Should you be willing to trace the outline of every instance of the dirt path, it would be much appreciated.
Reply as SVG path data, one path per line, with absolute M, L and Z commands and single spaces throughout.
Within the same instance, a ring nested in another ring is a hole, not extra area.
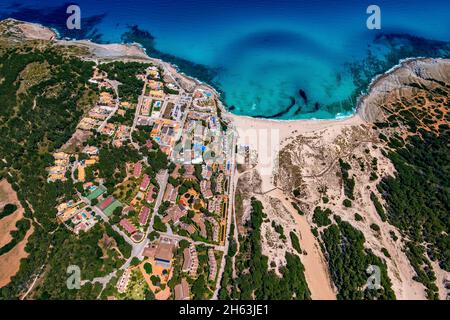
M 307 255 L 302 255 L 301 260 L 305 268 L 305 275 L 308 286 L 311 292 L 311 296 L 313 300 L 336 300 L 336 294 L 334 291 L 328 271 L 328 267 L 324 257 L 321 251 L 317 240 L 312 233 L 309 224 L 304 216 L 300 216 L 288 200 L 281 190 L 277 189 L 271 192 L 271 196 L 275 197 L 281 200 L 286 209 L 290 212 L 297 225 L 297 229 L 300 233 L 299 238 L 302 250 L 306 251 Z

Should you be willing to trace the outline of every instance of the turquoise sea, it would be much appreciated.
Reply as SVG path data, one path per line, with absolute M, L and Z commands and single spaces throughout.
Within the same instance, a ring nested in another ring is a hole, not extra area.
M 381 30 L 370 30 L 366 27 L 367 7 L 373 2 L 361 0 L 350 1 L 238 0 L 221 1 L 215 0 L 113 1 L 83 0 L 74 3 L 80 6 L 82 19 L 81 29 L 73 31 L 66 28 L 66 9 L 69 4 L 58 1 L 6 1 L 0 3 L 0 16 L 38 22 L 57 29 L 62 37 L 77 38 L 89 38 L 99 42 L 139 42 L 146 48 L 148 54 L 173 62 L 185 73 L 212 84 L 221 92 L 228 109 L 237 114 L 278 119 L 319 118 L 333 118 L 351 114 L 360 95 L 374 76 L 387 70 L 404 58 L 417 56 L 450 57 L 450 1 L 435 0 L 426 2 L 413 0 L 375 1 L 381 10 Z

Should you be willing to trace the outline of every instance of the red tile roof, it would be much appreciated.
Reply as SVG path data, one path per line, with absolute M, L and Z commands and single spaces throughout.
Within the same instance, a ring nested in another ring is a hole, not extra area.
M 131 223 L 128 219 L 123 219 L 120 221 L 120 225 L 130 234 L 132 234 L 138 231 L 137 230 Z
M 142 190 L 146 190 L 150 183 L 150 177 L 146 174 L 145 174 L 143 179 L 140 185 L 140 189 Z
M 134 167 L 133 175 L 137 178 L 138 177 L 141 175 L 142 168 L 142 164 L 139 162 L 137 162 Z
M 144 206 L 141 210 L 139 216 L 139 221 L 141 225 L 145 225 L 148 219 L 150 213 L 150 209 L 149 208 Z
M 147 194 L 146 199 L 146 201 L 150 203 L 154 202 L 155 199 L 153 197 L 154 192 L 154 188 L 150 188 L 150 189 Z

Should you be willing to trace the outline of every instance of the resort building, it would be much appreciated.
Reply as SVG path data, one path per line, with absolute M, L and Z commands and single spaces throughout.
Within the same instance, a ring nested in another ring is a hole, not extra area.
M 191 234 L 195 233 L 195 227 L 190 224 L 182 223 L 184 222 L 179 222 L 178 226 L 183 230 L 187 231 L 190 234 L 188 235 L 193 235 Z
M 124 228 L 126 232 L 130 234 L 131 235 L 137 232 L 137 230 L 135 226 L 127 219 L 126 220 L 125 218 L 121 220 L 119 224 L 120 224 L 120 226 Z
M 133 176 L 136 178 L 140 177 L 142 170 L 142 166 L 141 162 L 137 162 L 134 166 L 133 172 Z
M 147 222 L 148 218 L 150 214 L 150 208 L 149 208 L 145 206 L 141 209 L 138 219 L 139 217 L 139 222 L 141 225 L 145 225 Z
M 169 183 L 168 182 L 164 195 L 164 200 L 162 201 L 168 201 L 174 204 L 178 195 L 178 187 L 175 188 L 174 186 Z
M 196 213 L 192 219 L 200 229 L 200 235 L 205 238 L 207 238 L 207 230 L 202 215 L 197 213 L 197 215 Z
M 208 211 L 213 213 L 220 214 L 221 210 L 222 198 L 221 196 L 216 196 L 209 200 L 208 205 Z
M 209 273 L 209 279 L 210 281 L 214 281 L 216 277 L 217 271 L 217 262 L 214 253 L 213 249 L 209 248 L 208 251 L 208 255 Z
M 214 242 L 218 242 L 219 240 L 219 225 L 217 221 L 212 217 L 208 217 L 205 219 L 213 225 L 212 229 L 213 233 L 213 240 Z
M 213 196 L 213 194 L 211 190 L 211 182 L 207 180 L 202 180 L 200 183 L 201 192 L 206 199 L 214 197 Z
M 165 267 L 169 267 L 171 263 L 171 261 L 173 257 L 173 252 L 174 246 L 171 241 L 172 240 L 166 239 L 162 239 L 158 245 L 155 251 L 155 256 L 154 256 L 156 263 L 156 264 L 161 265 Z
M 101 133 L 108 136 L 112 136 L 114 134 L 116 127 L 113 123 L 107 123 L 103 128 L 101 131 Z
M 152 259 L 154 259 L 156 250 L 158 246 L 153 243 L 150 244 L 148 244 L 144 249 L 142 253 L 143 256 Z
M 146 201 L 149 203 L 153 203 L 155 200 L 154 196 L 155 194 L 155 189 L 152 187 L 150 187 L 149 191 L 147 193 L 146 197 Z
M 183 254 L 183 262 L 182 271 L 184 272 L 188 272 L 191 276 L 195 276 L 197 273 L 198 265 L 199 265 L 197 253 L 194 244 L 191 244 L 189 247 L 184 249 Z
M 174 289 L 175 295 L 175 300 L 189 300 L 190 298 L 190 294 L 189 285 L 186 279 L 187 278 L 182 278 L 181 281 L 181 283 L 176 285 Z
M 146 191 L 148 187 L 150 184 L 150 177 L 146 174 L 145 174 L 142 181 L 140 185 L 140 190 L 142 191 Z
M 127 286 L 129 282 L 131 271 L 130 269 L 126 269 L 123 274 L 119 280 L 117 284 L 117 288 L 119 293 L 124 293 L 126 290 Z
M 189 165 L 184 165 L 185 172 L 183 176 L 184 179 L 191 180 L 195 180 L 196 178 L 194 174 L 195 172 L 195 166 L 191 164 L 187 164 Z
M 206 180 L 210 180 L 212 174 L 212 170 L 210 166 L 206 165 L 202 165 L 202 178 Z
M 98 155 L 98 151 L 99 152 L 97 147 L 93 146 L 87 146 L 83 149 L 83 153 L 84 153 L 90 156 L 94 156 Z
M 177 223 L 181 217 L 185 216 L 187 213 L 186 209 L 181 205 L 174 205 L 167 209 L 166 215 L 162 218 L 162 222 L 166 224 L 167 223 L 171 221 L 175 223 Z

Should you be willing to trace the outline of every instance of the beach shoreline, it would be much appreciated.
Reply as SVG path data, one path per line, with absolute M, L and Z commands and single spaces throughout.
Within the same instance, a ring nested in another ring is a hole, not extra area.
M 336 114 L 334 118 L 289 119 L 279 119 L 261 118 L 248 115 L 240 115 L 232 112 L 226 108 L 226 104 L 220 91 L 211 84 L 204 82 L 181 71 L 176 64 L 162 60 L 158 58 L 154 58 L 147 54 L 146 48 L 138 42 L 123 43 L 97 43 L 89 39 L 73 39 L 61 38 L 60 33 L 54 28 L 50 28 L 38 23 L 31 23 L 14 19 L 8 19 L 24 25 L 33 26 L 34 37 L 42 39 L 52 40 L 61 45 L 68 45 L 70 44 L 79 45 L 90 48 L 92 53 L 100 58 L 116 60 L 121 58 L 151 61 L 165 66 L 175 70 L 177 75 L 190 82 L 194 82 L 196 86 L 206 88 L 214 93 L 220 102 L 222 114 L 226 117 L 232 118 L 241 117 L 250 120 L 263 120 L 270 124 L 274 122 L 287 123 L 297 122 L 304 124 L 310 121 L 339 121 L 352 118 L 358 115 L 364 114 L 364 102 L 374 87 L 387 76 L 404 65 L 412 62 L 429 59 L 425 57 L 410 57 L 402 59 L 388 70 L 373 77 L 368 84 L 366 92 L 359 95 L 353 109 L 344 114 L 340 113 Z M 52 34 L 51 39 L 48 39 L 48 31 Z

